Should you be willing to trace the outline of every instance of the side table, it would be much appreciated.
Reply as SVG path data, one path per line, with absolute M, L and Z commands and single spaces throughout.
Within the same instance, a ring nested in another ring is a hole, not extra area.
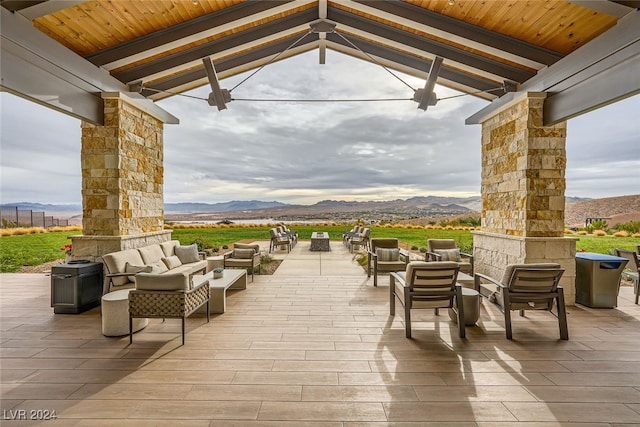
M 124 289 L 111 292 L 102 296 L 101 300 L 102 334 L 108 337 L 129 335 L 129 289 Z M 148 325 L 148 318 L 134 318 L 132 325 L 133 332 L 137 332 Z
M 480 310 L 480 295 L 478 291 L 462 286 L 462 303 L 464 311 L 465 326 L 471 326 L 475 325 L 479 318 Z M 454 308 L 449 308 L 449 317 L 455 322 L 457 322 L 457 310 Z

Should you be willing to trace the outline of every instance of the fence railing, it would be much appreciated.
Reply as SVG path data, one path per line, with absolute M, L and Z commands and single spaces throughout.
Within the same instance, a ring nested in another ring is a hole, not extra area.
M 41 212 L 30 210 L 23 210 L 11 207 L 13 208 L 4 208 L 0 209 L 0 228 L 31 227 L 40 227 L 47 228 L 55 226 L 68 226 L 69 223 L 68 219 L 63 219 L 55 218 L 52 216 L 46 216 L 45 212 Z

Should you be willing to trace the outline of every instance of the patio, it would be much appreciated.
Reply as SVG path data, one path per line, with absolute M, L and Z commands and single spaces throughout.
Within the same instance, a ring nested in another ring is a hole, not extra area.
M 135 335 L 133 345 L 128 346 L 128 337 L 108 338 L 101 335 L 99 307 L 78 315 L 54 314 L 50 304 L 50 278 L 42 274 L 4 274 L 0 276 L 2 405 L 3 425 L 126 426 L 326 426 L 439 425 L 462 426 L 557 425 L 572 423 L 593 426 L 640 424 L 640 306 L 633 304 L 632 287 L 621 288 L 618 309 L 591 309 L 580 306 L 568 306 L 570 341 L 560 341 L 556 319 L 543 312 L 513 317 L 514 341 L 505 339 L 502 315 L 484 300 L 478 327 L 467 327 L 467 340 L 458 339 L 456 328 L 445 312 L 436 318 L 431 311 L 414 311 L 413 340 L 405 339 L 401 316 L 389 317 L 388 278 L 382 275 L 377 289 L 340 242 L 331 242 L 331 252 L 310 252 L 308 241 L 302 241 L 289 253 L 277 251 L 284 261 L 273 276 L 257 276 L 247 289 L 229 294 L 226 313 L 214 316 L 208 325 L 202 315 L 188 318 L 186 344 L 180 345 L 180 321 L 151 319 L 149 326 Z M 9 420 L 23 416 L 31 420 L 31 410 L 56 411 L 57 421 Z

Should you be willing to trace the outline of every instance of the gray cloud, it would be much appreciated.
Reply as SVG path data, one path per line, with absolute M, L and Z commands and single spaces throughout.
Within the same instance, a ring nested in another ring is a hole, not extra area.
M 411 90 L 423 86 L 424 81 L 397 73 L 402 82 L 381 67 L 329 51 L 326 65 L 317 65 L 317 52 L 311 52 L 270 64 L 231 91 L 234 99 L 222 113 L 207 104 L 208 87 L 199 88 L 188 93 L 204 100 L 176 96 L 157 102 L 160 106 L 180 118 L 182 124 L 165 126 L 165 202 L 193 201 L 208 202 L 255 199 L 310 204 L 325 199 L 369 200 L 393 199 L 424 195 L 477 195 L 480 191 L 480 126 L 466 126 L 463 121 L 488 103 L 470 96 L 441 101 L 426 112 L 416 109 Z M 80 121 L 3 93 L 0 99 L 2 150 L 2 202 L 31 201 L 46 203 L 80 203 Z M 637 119 L 640 97 L 637 96 L 569 121 L 567 144 L 567 196 L 602 197 L 637 193 L 640 156 L 637 152 L 640 129 Z M 361 99 L 400 98 L 404 101 L 346 103 L 248 102 L 240 98 L 279 99 Z M 231 89 L 249 74 L 222 80 L 223 88 Z M 436 86 L 439 98 L 457 95 L 456 91 Z

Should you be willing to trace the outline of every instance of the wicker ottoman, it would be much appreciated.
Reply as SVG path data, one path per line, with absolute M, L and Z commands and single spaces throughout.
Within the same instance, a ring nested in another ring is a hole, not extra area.
M 129 299 L 128 301 L 129 289 L 124 290 L 120 290 L 108 293 L 102 296 L 101 302 L 102 324 L 102 334 L 106 336 L 123 336 L 129 334 Z M 148 325 L 148 318 L 133 318 L 133 331 L 136 332 L 142 329 Z

